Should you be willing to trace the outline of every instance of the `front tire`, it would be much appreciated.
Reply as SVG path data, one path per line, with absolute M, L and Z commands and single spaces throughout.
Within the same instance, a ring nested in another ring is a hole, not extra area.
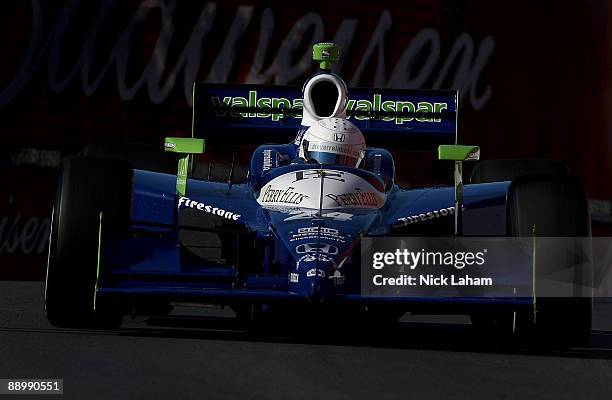
M 591 229 L 587 194 L 580 179 L 571 175 L 563 162 L 549 160 L 491 160 L 478 163 L 474 169 L 471 178 L 471 183 L 480 183 L 512 180 L 507 197 L 507 235 L 528 237 L 533 235 L 533 229 L 535 225 L 537 237 L 591 237 Z M 475 314 L 471 316 L 475 328 L 501 330 L 507 335 L 509 326 L 513 328 L 512 335 L 517 333 L 531 341 L 557 346 L 582 345 L 590 339 L 592 316 L 592 292 L 582 297 L 537 297 L 535 319 L 532 312 Z M 592 287 L 592 266 L 588 264 L 589 271 L 579 271 L 583 281 L 574 283 L 584 287 Z
M 580 178 L 569 176 L 543 176 L 520 177 L 512 183 L 508 199 L 508 215 L 509 233 L 515 236 L 531 236 L 533 227 L 536 227 L 536 237 L 571 237 L 582 238 L 591 236 L 591 230 L 587 196 Z M 520 328 L 527 332 L 530 339 L 542 343 L 564 346 L 586 344 L 590 338 L 592 319 L 592 289 L 587 293 L 581 293 L 574 297 L 536 297 L 536 317 L 528 318 L 523 316 Z M 593 287 L 592 276 L 592 264 L 580 262 L 575 269 L 573 284 L 582 289 Z M 561 265 L 560 268 L 570 268 L 573 262 L 561 259 L 557 261 L 557 249 L 548 247 L 540 250 L 540 259 L 545 258 L 544 264 L 556 264 L 566 262 L 570 265 Z
M 98 257 L 104 258 L 99 236 L 101 212 L 104 237 L 120 234 L 125 231 L 129 220 L 132 179 L 132 171 L 128 164 L 120 161 L 77 156 L 65 158 L 60 167 L 56 199 L 53 210 L 45 293 L 45 309 L 48 320 L 54 326 L 72 328 L 116 328 L 122 323 L 122 315 L 109 303 L 96 298 L 95 288 L 98 277 L 103 275 L 103 263 L 98 264 Z

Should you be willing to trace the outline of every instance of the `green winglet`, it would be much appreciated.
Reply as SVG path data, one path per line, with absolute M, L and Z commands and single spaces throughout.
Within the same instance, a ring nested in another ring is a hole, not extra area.
M 171 137 L 166 137 L 164 144 L 164 150 L 167 152 L 182 153 L 195 154 L 199 154 L 204 153 L 205 144 L 204 139 L 187 138 Z
M 456 145 L 440 145 L 438 148 L 438 160 L 461 161 L 475 161 L 479 160 L 480 154 L 480 149 L 478 146 Z
M 186 187 L 190 154 L 199 154 L 203 153 L 205 144 L 204 139 L 187 138 L 169 137 L 165 137 L 164 150 L 167 152 L 172 152 L 180 154 L 178 161 L 176 190 L 178 195 L 185 196 L 186 192 Z
M 313 45 L 313 52 L 312 54 L 314 62 L 319 63 L 320 68 L 327 70 L 331 69 L 333 62 L 338 61 L 339 57 L 339 48 L 333 43 L 325 42 L 327 43 L 318 43 Z

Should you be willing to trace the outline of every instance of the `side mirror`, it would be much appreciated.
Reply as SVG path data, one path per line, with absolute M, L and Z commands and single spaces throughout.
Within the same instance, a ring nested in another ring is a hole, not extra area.
M 164 149 L 166 152 L 170 152 L 186 154 L 199 154 L 204 153 L 204 139 L 185 138 L 173 137 L 166 137 L 164 143 Z
M 204 139 L 169 137 L 167 137 L 164 142 L 164 150 L 167 152 L 179 153 L 178 161 L 176 190 L 178 195 L 184 196 L 186 192 L 186 185 L 190 154 L 200 154 L 204 153 Z
M 475 161 L 479 160 L 480 156 L 480 149 L 478 146 L 456 145 L 440 145 L 438 148 L 438 160 L 461 161 Z
M 440 145 L 438 148 L 438 159 L 443 160 L 454 161 L 454 177 L 455 199 L 455 235 L 460 236 L 462 235 L 462 212 L 463 208 L 462 204 L 463 200 L 462 163 L 464 161 L 477 161 L 480 157 L 480 148 L 477 146 L 455 145 Z

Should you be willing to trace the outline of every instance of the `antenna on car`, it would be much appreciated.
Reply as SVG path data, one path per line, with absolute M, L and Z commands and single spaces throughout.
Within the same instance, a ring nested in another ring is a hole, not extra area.
M 463 192 L 462 169 L 462 161 L 477 161 L 480 157 L 480 148 L 476 146 L 456 145 L 457 141 L 455 139 L 455 145 L 440 145 L 438 148 L 438 159 L 454 161 L 454 174 L 455 202 L 455 236 L 463 236 Z
M 233 182 L 233 178 L 235 165 L 235 151 L 232 155 L 232 161 L 228 179 L 228 192 L 230 192 L 232 187 Z

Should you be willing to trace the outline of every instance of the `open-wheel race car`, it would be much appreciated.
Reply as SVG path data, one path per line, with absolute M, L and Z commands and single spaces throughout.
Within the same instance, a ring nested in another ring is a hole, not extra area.
M 475 325 L 547 332 L 566 342 L 588 339 L 591 321 L 591 297 L 541 298 L 537 296 L 496 298 L 465 296 L 445 298 L 364 295 L 360 245 L 364 237 L 453 237 L 590 236 L 587 196 L 581 182 L 560 162 L 536 160 L 485 160 L 474 165 L 470 185 L 461 183 L 461 162 L 479 159 L 479 147 L 457 145 L 458 92 L 452 90 L 348 89 L 341 78 L 329 70 L 339 51 L 332 43 L 314 46 L 314 57 L 321 69 L 300 88 L 291 86 L 239 85 L 195 83 L 192 138 L 166 138 L 165 151 L 178 157 L 177 173 L 155 172 L 125 158 L 92 150 L 63 160 L 53 212 L 45 298 L 46 315 L 53 325 L 67 327 L 94 326 L 116 328 L 136 304 L 162 305 L 182 301 L 221 304 L 234 308 L 239 316 L 253 318 L 278 305 L 285 309 L 332 308 L 381 315 L 397 320 L 406 311 L 451 312 L 470 314 Z M 453 161 L 456 185 L 404 190 L 397 185 L 394 159 L 388 149 L 437 150 L 440 159 Z M 259 144 L 252 154 L 246 179 L 235 181 L 232 167 L 227 182 L 193 178 L 193 155 L 203 153 L 205 145 L 232 141 L 247 145 Z M 321 158 L 330 148 L 309 138 L 311 134 L 333 135 L 330 146 L 343 146 L 357 129 L 371 148 L 357 142 L 357 152 L 336 152 L 341 158 Z M 515 265 L 530 277 L 531 266 Z M 261 144 L 271 141 L 288 144 Z

